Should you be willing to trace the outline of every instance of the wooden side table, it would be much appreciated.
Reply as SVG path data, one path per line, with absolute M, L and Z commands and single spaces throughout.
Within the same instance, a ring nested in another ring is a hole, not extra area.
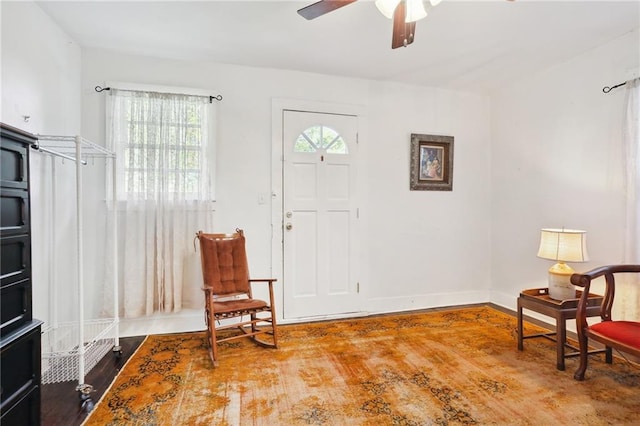
M 566 343 L 566 319 L 576 319 L 577 306 L 582 293 L 578 291 L 575 299 L 557 300 L 550 298 L 546 287 L 538 289 L 531 289 L 522 291 L 517 301 L 517 322 L 518 350 L 523 350 L 523 339 L 543 337 L 556 342 L 557 354 L 557 370 L 565 371 L 565 358 L 579 356 L 579 349 Z M 525 336 L 523 333 L 523 309 L 528 309 L 556 319 L 556 332 L 540 333 Z M 600 316 L 600 309 L 603 297 L 595 294 L 589 294 L 587 312 L 588 317 Z M 604 349 L 589 351 L 590 354 L 604 352 Z M 570 353 L 565 353 L 565 346 L 575 351 Z

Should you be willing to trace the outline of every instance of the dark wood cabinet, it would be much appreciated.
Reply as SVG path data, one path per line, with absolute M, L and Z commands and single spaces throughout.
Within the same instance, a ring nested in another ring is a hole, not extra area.
M 0 376 L 1 384 L 0 407 L 0 423 L 4 425 L 40 425 L 41 349 L 41 321 L 32 317 L 32 288 L 29 179 L 29 146 L 37 141 L 33 135 L 12 127 L 0 123 L 0 305 Z

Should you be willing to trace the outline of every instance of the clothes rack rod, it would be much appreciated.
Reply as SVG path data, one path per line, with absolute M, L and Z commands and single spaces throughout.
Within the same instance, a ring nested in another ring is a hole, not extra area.
M 66 159 L 76 162 L 76 158 L 72 157 L 72 156 L 61 153 L 41 147 L 37 146 L 33 146 L 33 148 L 39 151 L 46 153 Z M 88 163 L 84 160 L 80 160 L 81 164 L 85 165 Z
M 75 153 L 75 149 L 74 146 L 77 140 L 78 139 L 74 136 L 44 135 L 36 134 L 38 141 L 49 142 L 61 142 L 61 144 L 47 144 L 47 147 L 51 149 L 67 150 Z M 108 156 L 113 156 L 115 153 L 101 146 L 82 137 L 79 138 L 85 149 L 90 148 L 89 152 L 84 150 L 83 155 L 99 153 Z M 64 144 L 64 142 L 72 142 L 74 145 Z
M 93 89 L 98 93 L 111 90 L 111 87 L 102 87 L 98 85 Z M 223 97 L 220 95 L 215 95 L 217 96 L 209 95 L 211 96 L 208 96 L 210 104 L 211 102 L 212 104 L 213 100 L 222 101 Z M 124 90 L 132 92 L 143 92 L 139 90 L 122 89 L 118 89 L 120 90 Z
M 620 87 L 626 84 L 626 82 L 623 82 L 616 85 L 609 87 L 610 86 L 606 86 L 601 90 L 605 93 L 609 93 L 612 90 L 616 88 Z

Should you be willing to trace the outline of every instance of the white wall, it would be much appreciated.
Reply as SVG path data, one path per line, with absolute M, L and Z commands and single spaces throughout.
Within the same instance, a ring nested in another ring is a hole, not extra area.
M 591 262 L 577 267 L 581 271 L 597 265 L 623 260 L 623 201 L 620 134 L 624 88 L 605 95 L 600 88 L 623 80 L 639 66 L 638 31 L 514 84 L 488 98 L 472 94 L 312 74 L 207 63 L 192 63 L 123 55 L 99 50 L 82 50 L 33 3 L 0 3 L 2 18 L 2 121 L 35 133 L 77 134 L 103 144 L 105 95 L 96 93 L 92 87 L 110 80 L 203 88 L 225 96 L 219 107 L 218 196 L 215 215 L 216 231 L 242 226 L 247 233 L 253 275 L 271 273 L 271 206 L 258 204 L 258 196 L 270 193 L 271 104 L 274 97 L 359 106 L 365 113 L 361 122 L 362 146 L 362 282 L 369 311 L 378 312 L 489 301 L 515 309 L 515 298 L 523 288 L 545 287 L 548 262 L 535 257 L 540 227 L 563 226 L 587 229 Z M 449 134 L 455 136 L 454 192 L 409 192 L 409 135 L 413 133 Z M 48 185 L 49 163 L 37 153 L 32 163 L 33 202 L 35 310 L 48 316 L 46 288 L 52 249 L 45 236 L 53 226 L 62 235 L 73 228 L 73 212 L 58 212 L 59 222 L 51 223 L 46 213 L 51 196 Z M 99 243 L 87 258 L 96 277 L 103 269 Z M 53 251 L 62 256 L 64 270 L 71 257 L 65 242 L 53 242 Z M 100 305 L 100 288 L 94 288 L 94 309 Z M 73 176 L 57 164 L 62 181 Z M 99 179 L 91 182 L 98 195 L 103 185 Z M 101 197 L 95 195 L 93 210 L 100 210 Z M 158 330 L 172 331 L 161 318 Z M 61 184 L 57 196 L 73 190 Z M 189 318 L 177 327 L 192 328 Z M 27 124 L 22 115 L 32 116 Z
M 367 148 L 367 175 L 363 177 L 367 183 L 365 200 L 368 223 L 364 241 L 369 257 L 365 268 L 372 284 L 369 289 L 371 311 L 399 310 L 487 301 L 490 286 L 489 253 L 486 249 L 490 242 L 489 215 L 490 196 L 489 175 L 489 100 L 476 95 L 439 90 L 380 83 L 371 83 L 368 124 L 370 139 Z M 454 135 L 453 192 L 409 191 L 409 160 L 408 137 L 411 132 Z
M 79 46 L 56 26 L 46 14 L 35 4 L 30 2 L 0 2 L 1 26 L 1 100 L 0 121 L 33 133 L 72 135 L 80 133 L 81 111 L 80 84 L 81 62 L 81 51 Z M 52 180 L 51 159 L 39 152 L 31 151 L 31 183 L 33 291 L 33 302 L 34 316 L 45 321 L 50 317 L 49 301 L 52 270 L 58 277 L 57 281 L 69 286 L 74 284 L 74 263 L 75 214 L 73 205 L 68 203 L 58 203 L 58 207 L 52 213 L 51 184 Z M 57 190 L 59 194 L 73 193 L 73 163 L 57 161 Z M 61 302 L 59 318 L 69 320 L 75 312 L 74 292 L 70 293 L 64 286 L 55 292 Z M 55 270 L 50 269 L 53 250 L 58 253 Z M 49 238 L 53 229 L 60 238 L 53 240 Z M 28 122 L 23 118 L 30 115 Z
M 3 122 L 33 133 L 64 134 L 80 131 L 80 93 L 79 89 L 81 48 L 57 26 L 34 2 L 0 2 L 0 11 L 2 22 L 1 37 L 2 73 L 2 118 Z M 31 116 L 27 124 L 23 119 L 24 115 Z
M 253 275 L 271 274 L 271 205 L 258 205 L 258 196 L 270 193 L 271 161 L 271 105 L 274 97 L 358 105 L 366 113 L 361 123 L 361 155 L 364 161 L 361 171 L 362 260 L 361 287 L 367 298 L 364 309 L 377 312 L 487 301 L 489 288 L 488 248 L 489 240 L 489 139 L 488 100 L 481 96 L 440 90 L 269 69 L 258 69 L 207 63 L 190 63 L 121 55 L 103 51 L 79 49 L 34 3 L 2 3 L 2 121 L 35 133 L 72 135 L 77 134 L 103 144 L 105 95 L 96 93 L 92 87 L 110 80 L 202 88 L 225 97 L 219 108 L 218 186 L 215 219 L 217 231 L 242 226 L 247 233 Z M 50 316 L 47 286 L 57 280 L 49 279 L 50 265 L 56 264 L 56 275 L 73 287 L 74 263 L 73 164 L 56 162 L 57 175 L 55 224 L 46 210 L 52 201 L 50 159 L 35 152 L 32 164 L 34 223 L 34 311 L 45 320 Z M 455 135 L 454 192 L 409 192 L 409 139 L 411 132 Z M 100 311 L 103 301 L 101 276 L 104 272 L 104 235 L 99 226 L 88 226 L 85 257 L 90 266 L 86 271 L 89 315 Z M 104 209 L 103 182 L 87 171 L 86 180 L 92 204 L 86 217 L 97 218 Z M 77 310 L 73 293 L 59 288 L 60 312 L 66 316 Z M 177 329 L 202 328 L 200 312 L 194 318 L 198 326 L 192 326 L 187 312 L 186 321 L 178 324 Z M 157 331 L 176 331 L 168 327 L 166 318 L 156 319 Z M 72 241 L 48 240 L 50 229 Z M 30 123 L 25 123 L 21 115 L 31 115 Z M 459 267 L 464 258 L 469 269 Z
M 572 265 L 577 271 L 586 271 L 594 267 L 623 262 L 625 197 L 622 182 L 624 172 L 621 139 L 622 120 L 625 101 L 625 87 L 604 94 L 601 89 L 626 80 L 634 70 L 640 70 L 640 34 L 637 30 L 612 42 L 521 81 L 492 96 L 491 112 L 492 134 L 491 184 L 492 190 L 492 300 L 513 309 L 520 290 L 525 288 L 546 287 L 546 271 L 552 263 L 536 257 L 539 240 L 539 230 L 544 227 L 566 227 L 586 230 L 590 262 Z
M 119 81 L 201 88 L 224 97 L 218 108 L 219 124 L 215 232 L 243 227 L 248 237 L 248 251 L 253 276 L 271 275 L 271 205 L 258 203 L 259 195 L 270 193 L 272 132 L 271 104 L 274 98 L 298 99 L 337 104 L 358 105 L 365 113 L 360 125 L 364 137 L 360 141 L 360 154 L 364 163 L 359 176 L 362 181 L 361 207 L 363 263 L 360 284 L 367 298 L 364 310 L 379 312 L 488 301 L 490 284 L 488 251 L 490 222 L 489 173 L 489 127 L 488 98 L 479 95 L 304 73 L 206 63 L 192 63 L 124 55 L 108 51 L 84 49 L 82 57 L 83 130 L 90 139 L 103 143 L 105 94 L 97 94 L 92 88 L 108 81 Z M 409 150 L 411 133 L 449 134 L 455 137 L 453 192 L 409 191 Z M 282 279 L 278 282 L 278 296 L 281 301 Z
M 203 88 L 224 96 L 219 109 L 218 187 L 215 220 L 217 231 L 242 226 L 247 233 L 253 275 L 268 275 L 271 270 L 271 205 L 258 205 L 258 197 L 270 191 L 271 161 L 271 103 L 274 97 L 356 105 L 366 112 L 360 127 L 366 136 L 361 145 L 362 167 L 362 285 L 368 300 L 366 309 L 376 312 L 489 301 L 513 308 L 519 291 L 526 287 L 545 286 L 548 262 L 535 257 L 540 227 L 565 226 L 588 229 L 592 262 L 580 266 L 581 271 L 599 264 L 620 262 L 622 255 L 623 200 L 620 163 L 620 130 L 623 90 L 603 95 L 601 87 L 624 80 L 629 69 L 638 68 L 638 32 L 634 33 L 508 87 L 490 99 L 473 94 L 295 72 L 205 63 L 193 63 L 122 55 L 107 51 L 81 50 L 32 3 L 2 3 L 2 121 L 36 133 L 81 134 L 103 144 L 105 95 L 94 92 L 93 87 L 110 80 Z M 412 132 L 455 135 L 454 192 L 409 192 L 409 136 Z M 47 201 L 46 163 L 34 159 L 34 211 L 42 211 Z M 37 250 L 34 274 L 37 294 L 42 281 L 47 281 L 47 270 L 48 244 L 33 243 Z M 34 218 L 34 241 L 47 233 L 47 218 Z M 96 243 L 93 271 L 101 271 L 100 245 Z M 100 305 L 99 289 L 95 289 L 94 310 Z M 161 318 L 158 331 L 172 331 Z M 35 310 L 45 312 L 47 308 L 39 301 Z M 32 115 L 29 124 L 22 122 L 22 115 Z M 102 190 L 102 182 L 94 181 L 96 191 Z M 192 327 L 184 322 L 178 328 Z

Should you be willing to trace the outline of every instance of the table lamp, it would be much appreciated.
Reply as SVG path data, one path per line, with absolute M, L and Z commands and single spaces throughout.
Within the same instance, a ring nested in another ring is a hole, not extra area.
M 553 299 L 559 300 L 572 299 L 576 298 L 576 291 L 574 286 L 570 282 L 570 277 L 575 271 L 568 265 L 564 262 L 584 262 L 589 261 L 586 246 L 586 231 L 567 229 L 542 229 L 541 234 L 539 250 L 537 256 L 541 258 L 558 261 L 548 271 L 549 296 Z

